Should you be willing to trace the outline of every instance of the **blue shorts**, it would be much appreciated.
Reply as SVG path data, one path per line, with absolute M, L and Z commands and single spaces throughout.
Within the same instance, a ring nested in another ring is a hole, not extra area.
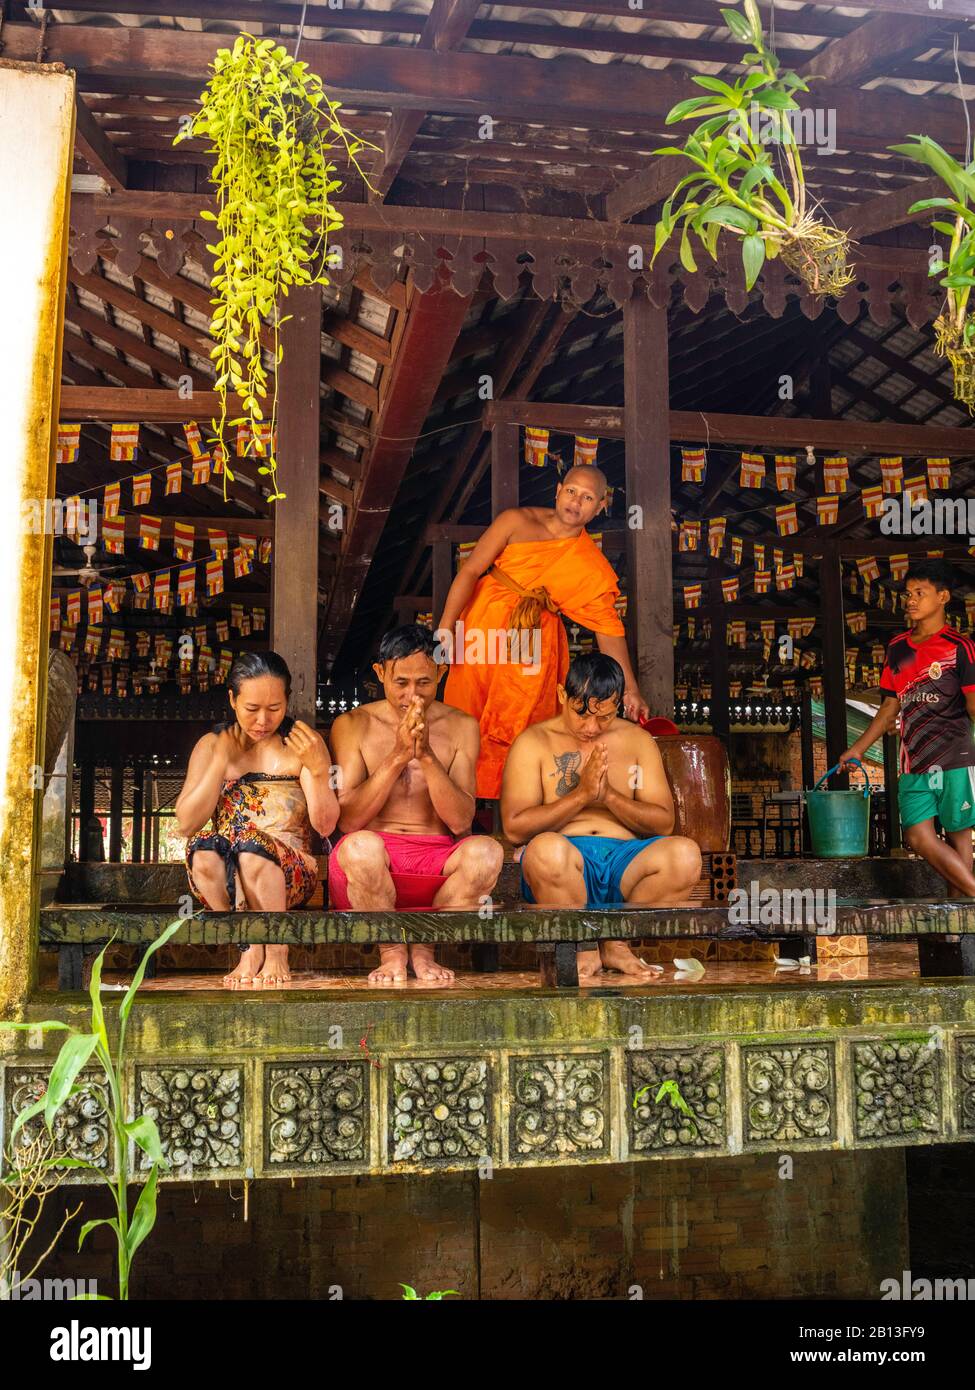
M 621 886 L 621 880 L 633 859 L 647 847 L 663 837 L 655 836 L 644 839 L 619 839 L 601 836 L 567 836 L 568 841 L 578 849 L 582 857 L 588 908 L 623 905 L 624 901 Z M 536 901 L 522 871 L 521 884 L 523 898 L 532 904 Z

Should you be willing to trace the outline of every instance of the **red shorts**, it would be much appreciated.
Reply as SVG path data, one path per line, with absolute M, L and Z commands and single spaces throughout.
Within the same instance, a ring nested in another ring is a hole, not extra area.
M 385 847 L 396 895 L 395 908 L 405 910 L 430 909 L 437 893 L 447 879 L 442 867 L 466 837 L 456 840 L 448 835 L 418 835 L 394 834 L 376 831 Z M 348 895 L 347 876 L 338 860 L 339 841 L 329 856 L 328 877 L 330 907 L 338 910 L 352 910 Z

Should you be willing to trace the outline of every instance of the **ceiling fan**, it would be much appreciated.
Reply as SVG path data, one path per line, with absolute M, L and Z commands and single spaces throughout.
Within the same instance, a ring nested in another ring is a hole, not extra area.
M 113 574 L 123 567 L 119 565 L 97 568 L 93 565 L 93 560 L 97 547 L 89 544 L 82 547 L 85 558 L 84 566 L 55 566 L 52 572 L 54 577 L 75 576 L 78 583 L 87 588 L 91 587 L 106 577 L 110 579 Z

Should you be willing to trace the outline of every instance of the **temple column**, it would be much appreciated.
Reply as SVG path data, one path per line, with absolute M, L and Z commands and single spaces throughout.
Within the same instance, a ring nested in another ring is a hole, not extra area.
M 826 542 L 820 565 L 820 621 L 822 625 L 823 655 L 823 680 L 827 758 L 828 766 L 833 766 L 847 747 L 846 686 L 844 606 L 840 552 L 835 542 Z M 838 775 L 834 787 L 848 787 L 849 779 L 847 774 Z
M 627 517 L 627 562 L 628 628 L 640 687 L 653 715 L 673 717 L 674 677 L 670 459 L 668 326 L 666 308 L 653 305 L 642 288 L 624 306 L 624 380 L 625 482 Z
M 0 378 L 0 456 L 4 460 L 5 504 L 0 510 L 0 1015 L 17 1009 L 26 1001 L 36 977 L 39 837 L 42 795 L 52 539 L 30 521 L 54 494 L 54 438 L 58 417 L 75 93 L 74 74 L 39 65 L 6 63 L 0 66 L 0 129 L 18 134 L 0 142 L 0 265 L 10 269 L 4 280 L 4 363 Z
M 503 510 L 519 507 L 519 439 L 520 431 L 518 425 L 500 421 L 494 424 L 491 436 L 491 472 L 492 518 L 496 518 Z

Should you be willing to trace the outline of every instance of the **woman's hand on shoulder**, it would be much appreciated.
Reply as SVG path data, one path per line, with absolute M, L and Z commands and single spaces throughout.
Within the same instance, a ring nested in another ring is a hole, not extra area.
M 301 720 L 295 720 L 291 729 L 283 741 L 290 750 L 295 753 L 301 763 L 312 775 L 318 776 L 329 773 L 331 765 L 327 747 L 321 735 Z

